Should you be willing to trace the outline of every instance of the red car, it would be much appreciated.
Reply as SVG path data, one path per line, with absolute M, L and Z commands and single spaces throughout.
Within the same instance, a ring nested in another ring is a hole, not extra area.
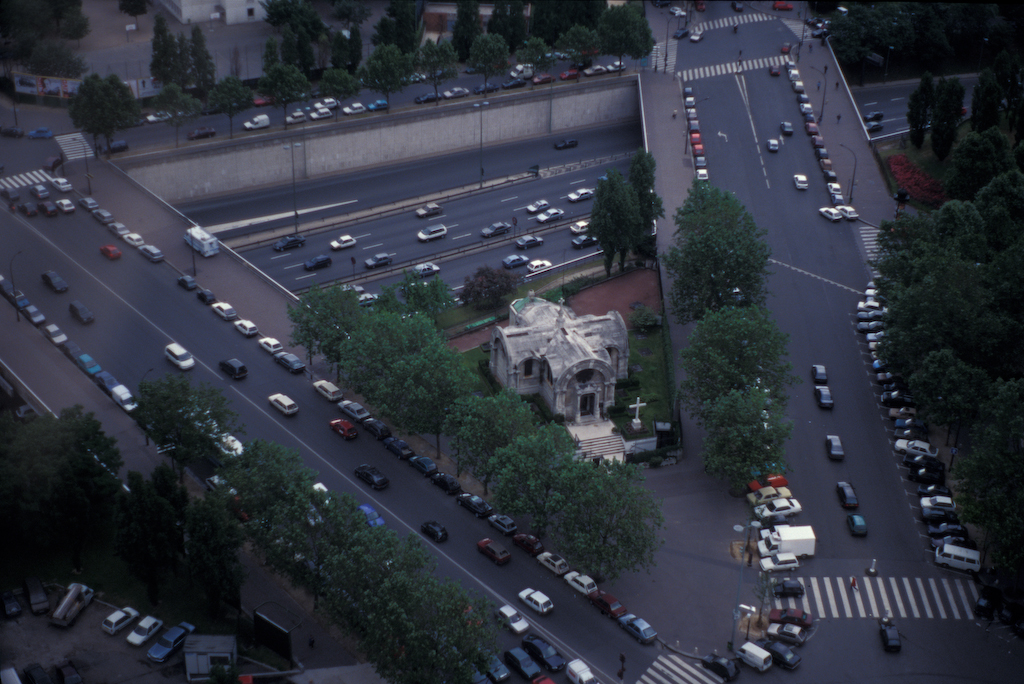
M 561 73 L 560 78 L 562 80 L 578 79 L 578 69 L 570 69 Z
M 791 3 L 779 0 L 776 0 L 773 4 L 773 10 L 780 11 L 792 11 L 794 8 Z
M 520 533 L 513 536 L 513 543 L 534 557 L 545 551 L 543 543 L 536 537 L 532 535 Z
M 776 77 L 781 74 L 781 67 L 778 65 L 771 65 L 769 68 L 769 72 L 770 76 Z
M 358 437 L 358 433 L 352 423 L 343 419 L 335 419 L 330 422 L 330 428 L 342 436 L 347 440 L 352 440 Z
M 607 615 L 614 619 L 626 614 L 627 610 L 614 596 L 601 590 L 598 590 L 587 595 L 588 600 L 605 615 Z
M 511 554 L 506 548 L 489 538 L 485 538 L 477 542 L 478 551 L 490 559 L 497 565 L 503 565 L 509 563 L 511 559 Z
M 705 11 L 706 7 L 705 2 L 704 0 L 696 0 L 695 5 L 695 7 L 696 11 L 700 11 L 701 12 Z
M 532 81 L 534 85 L 538 85 L 543 84 L 554 82 L 554 77 L 549 74 L 541 74 L 534 77 Z
M 787 487 L 789 483 L 787 478 L 780 474 L 771 474 L 763 481 L 756 480 L 751 482 L 747 485 L 750 492 L 753 492 L 765 486 L 773 487 L 777 489 L 781 487 Z
M 690 133 L 690 141 L 691 145 L 702 144 L 702 140 L 700 132 Z
M 121 258 L 121 252 L 116 246 L 112 245 L 105 245 L 100 248 L 100 252 L 110 260 L 115 260 Z
M 784 43 L 782 46 L 781 50 L 782 54 L 789 54 L 791 49 L 791 44 L 789 43 Z
M 819 129 L 816 123 L 811 122 L 807 122 L 805 125 L 805 130 L 808 135 L 819 135 L 820 133 Z
M 812 626 L 813 618 L 811 614 L 799 609 L 774 609 L 769 613 L 769 623 L 786 624 L 792 624 L 808 629 Z
M 699 143 L 692 145 L 693 155 L 696 156 L 704 156 L 704 150 L 703 145 Z
M 253 98 L 253 106 L 258 107 L 269 106 L 273 104 L 273 99 L 259 94 L 255 94 Z

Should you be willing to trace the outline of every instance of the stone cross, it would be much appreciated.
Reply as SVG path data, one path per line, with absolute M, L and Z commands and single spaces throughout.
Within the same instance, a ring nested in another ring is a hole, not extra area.
M 642 423 L 639 417 L 640 408 L 644 407 L 648 404 L 640 402 L 640 397 L 638 396 L 635 404 L 627 406 L 631 409 L 635 409 L 635 416 L 632 422 L 632 428 L 636 431 L 642 430 Z

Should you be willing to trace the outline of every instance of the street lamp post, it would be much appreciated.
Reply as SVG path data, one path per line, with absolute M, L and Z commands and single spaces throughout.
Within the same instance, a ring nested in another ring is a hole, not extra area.
M 748 552 L 749 547 L 750 533 L 752 529 L 760 529 L 762 524 L 758 521 L 752 521 L 745 525 L 734 525 L 734 531 L 740 533 L 746 530 L 747 534 L 745 545 L 740 556 L 740 570 L 738 578 L 737 592 L 735 606 L 733 612 L 733 623 L 728 644 L 729 650 L 734 650 L 734 640 L 741 609 L 741 596 L 743 576 L 743 569 L 745 565 L 745 557 Z
M 883 83 L 887 83 L 888 66 L 891 53 L 895 46 L 889 46 L 887 54 L 883 79 Z
M 821 83 L 823 87 L 821 88 L 822 96 L 822 102 L 818 117 L 818 121 L 820 124 L 824 117 L 824 110 L 826 102 L 826 96 L 828 91 L 827 86 L 826 73 L 814 67 L 810 67 L 810 69 L 815 71 L 821 75 L 822 77 Z
M 298 234 L 298 221 L 297 200 L 296 175 L 294 155 L 294 151 L 296 147 L 301 147 L 303 143 L 299 142 L 300 143 L 291 143 L 283 148 L 291 150 L 292 175 L 293 197 L 294 227 L 294 233 Z
M 480 114 L 480 136 L 479 157 L 480 179 L 480 187 L 482 190 L 484 177 L 483 156 L 483 114 L 484 108 L 490 104 L 487 100 L 483 102 L 474 104 L 473 107 L 478 109 Z
M 14 277 L 13 270 L 13 264 L 16 257 L 20 255 L 23 252 L 19 250 L 11 257 L 9 265 L 9 271 L 11 278 L 11 285 L 12 289 L 16 292 L 17 290 Z M 16 321 L 20 323 L 20 310 L 18 307 L 17 302 L 15 302 L 16 317 Z
M 839 145 L 851 153 L 854 157 L 854 163 L 853 172 L 850 183 L 849 188 L 848 202 L 853 203 L 853 196 L 857 166 L 857 156 L 855 152 L 840 142 Z

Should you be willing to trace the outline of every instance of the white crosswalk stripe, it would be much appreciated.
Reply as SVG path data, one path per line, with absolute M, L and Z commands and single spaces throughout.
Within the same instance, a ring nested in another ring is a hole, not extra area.
M 696 661 L 672 654 L 659 656 L 638 681 L 644 684 L 720 684 L 722 679 L 701 667 Z
M 88 143 L 83 134 L 79 133 L 73 133 L 54 137 L 63 153 L 66 160 L 70 160 L 81 159 L 94 154 L 92 146 Z
M 774 65 L 782 66 L 787 58 L 783 54 L 772 57 L 738 61 L 689 69 L 681 71 L 682 81 L 686 83 L 700 79 L 745 72 L 753 70 L 765 70 Z
M 973 606 L 980 594 L 971 580 L 955 578 L 929 579 L 903 577 L 857 577 L 856 589 L 852 587 L 849 577 L 808 577 L 801 580 L 805 588 L 805 595 L 801 598 L 776 599 L 773 603 L 774 608 L 800 608 L 822 618 L 874 618 L 886 616 L 903 619 L 907 618 L 970 619 L 973 615 Z
M 15 188 L 24 187 L 40 184 L 47 185 L 52 178 L 45 170 L 33 171 L 11 176 L 0 178 L 0 186 L 11 189 Z

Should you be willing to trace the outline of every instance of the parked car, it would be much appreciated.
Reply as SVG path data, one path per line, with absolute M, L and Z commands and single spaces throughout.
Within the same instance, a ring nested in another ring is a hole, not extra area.
M 195 631 L 195 627 L 189 623 L 185 622 L 181 622 L 176 626 L 171 628 L 164 633 L 150 649 L 147 654 L 147 657 L 155 662 L 161 663 L 165 662 L 179 650 L 184 644 L 186 637 Z

